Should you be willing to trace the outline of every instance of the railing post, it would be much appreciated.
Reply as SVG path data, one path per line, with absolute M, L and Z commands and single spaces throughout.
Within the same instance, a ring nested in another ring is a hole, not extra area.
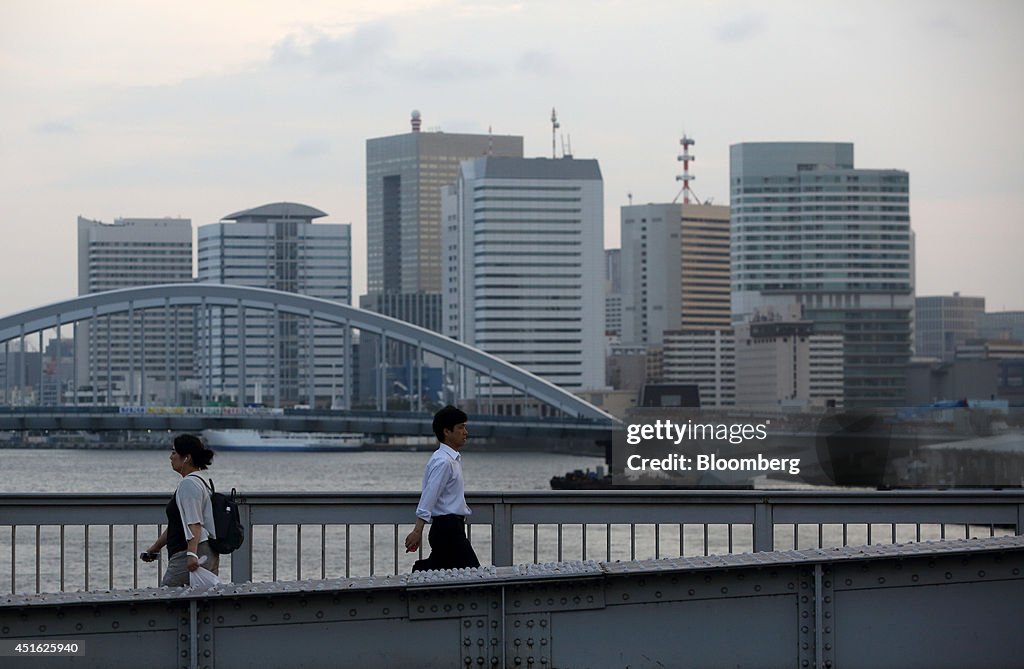
M 766 500 L 763 500 L 755 505 L 753 525 L 753 551 L 758 552 L 770 551 L 774 550 L 774 532 L 773 511 L 771 503 Z
M 1017 508 L 1017 521 L 1015 529 L 1015 535 L 1019 536 L 1024 535 L 1024 504 L 1019 504 Z
M 513 559 L 513 540 L 512 505 L 503 501 L 495 503 L 493 513 L 492 538 L 492 549 L 493 565 L 498 566 L 511 566 Z
M 245 541 L 242 547 L 231 554 L 231 582 L 238 584 L 252 581 L 253 524 L 251 520 L 250 505 L 246 503 L 238 503 L 240 520 L 245 532 Z

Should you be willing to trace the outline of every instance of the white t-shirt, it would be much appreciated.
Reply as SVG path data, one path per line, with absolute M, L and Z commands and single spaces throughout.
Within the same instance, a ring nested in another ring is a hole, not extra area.
M 200 543 L 216 536 L 209 489 L 203 479 L 194 472 L 182 478 L 177 487 L 175 497 L 184 528 L 186 542 L 193 537 L 188 524 L 201 523 Z

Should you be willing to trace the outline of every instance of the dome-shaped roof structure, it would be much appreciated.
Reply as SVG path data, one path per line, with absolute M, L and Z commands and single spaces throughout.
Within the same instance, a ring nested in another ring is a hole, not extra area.
M 240 211 L 224 216 L 221 220 L 236 221 L 262 221 L 280 219 L 291 219 L 308 220 L 328 216 L 325 212 L 307 205 L 289 202 L 279 202 L 264 205 L 250 209 Z

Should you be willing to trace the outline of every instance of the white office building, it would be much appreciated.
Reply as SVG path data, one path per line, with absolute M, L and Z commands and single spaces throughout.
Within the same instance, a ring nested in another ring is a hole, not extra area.
M 907 366 L 911 355 L 914 300 L 914 245 L 909 214 L 909 175 L 900 169 L 855 169 L 852 143 L 800 142 L 734 144 L 730 150 L 732 311 L 734 325 L 750 318 L 759 307 L 783 309 L 792 304 L 800 305 L 816 334 L 835 334 L 843 336 L 845 404 L 851 407 L 900 406 L 905 400 Z
M 665 330 L 697 330 L 710 331 L 730 328 L 729 265 L 729 207 L 684 203 L 663 203 L 621 206 L 621 340 L 623 344 L 656 346 L 661 344 Z
M 716 408 L 730 407 L 736 404 L 736 377 L 735 338 L 733 330 L 666 330 L 663 334 L 663 345 L 661 349 L 661 383 L 698 385 L 701 407 Z
M 737 325 L 735 331 L 736 401 L 738 407 L 755 409 L 776 408 L 810 409 L 843 406 L 843 336 L 836 334 L 814 334 L 812 322 L 802 320 L 799 305 L 790 305 L 789 309 L 781 313 L 773 309 L 758 310 L 751 320 Z
M 298 316 L 251 309 L 244 310 L 215 308 L 198 316 L 197 363 L 200 384 L 212 398 L 238 403 L 261 403 L 272 406 L 305 405 L 327 407 L 343 402 L 344 375 L 348 373 L 343 329 Z M 328 214 L 307 205 L 283 202 L 241 211 L 225 216 L 220 222 L 202 226 L 198 230 L 198 273 L 199 281 L 273 289 L 351 304 L 351 241 L 349 224 L 313 223 Z
M 77 325 L 75 377 L 82 396 L 91 404 L 179 404 L 185 387 L 193 376 L 193 331 L 192 308 L 153 309 L 98 318 Z M 178 218 L 119 218 L 110 224 L 78 217 L 78 295 L 147 285 L 192 282 L 193 273 L 191 220 Z
M 531 158 L 486 157 L 462 162 L 457 183 L 446 190 L 443 207 L 444 228 L 442 239 L 445 271 L 442 286 L 444 333 L 532 372 L 567 390 L 597 389 L 605 386 L 603 204 L 603 180 L 597 160 Z

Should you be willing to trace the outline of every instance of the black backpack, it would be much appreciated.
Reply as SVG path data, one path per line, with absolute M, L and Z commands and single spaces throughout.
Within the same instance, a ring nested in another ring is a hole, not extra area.
M 216 537 L 210 536 L 209 541 L 210 547 L 219 554 L 230 554 L 241 546 L 244 542 L 244 529 L 240 520 L 236 490 L 232 488 L 230 496 L 215 491 L 212 479 L 207 483 L 205 479 L 199 478 L 209 487 Z

